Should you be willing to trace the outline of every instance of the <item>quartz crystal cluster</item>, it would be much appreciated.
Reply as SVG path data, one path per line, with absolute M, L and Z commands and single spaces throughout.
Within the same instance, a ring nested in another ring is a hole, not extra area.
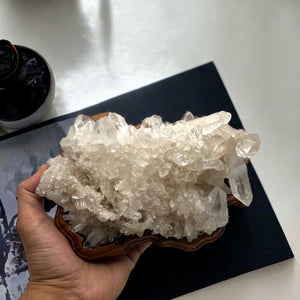
M 160 116 L 154 115 L 143 120 L 139 129 L 126 123 L 123 117 L 113 112 L 95 121 L 84 115 L 79 115 L 65 138 L 61 140 L 62 155 L 49 159 L 49 169 L 44 172 L 36 192 L 40 196 L 44 196 L 54 201 L 68 212 L 64 217 L 71 225 L 73 231 L 81 233 L 86 237 L 84 246 L 92 248 L 115 240 L 124 235 L 133 235 L 142 236 L 146 229 L 167 238 L 172 237 L 179 239 L 186 237 L 189 242 L 204 233 L 210 234 L 218 228 L 225 226 L 228 221 L 227 194 L 231 194 L 248 207 L 253 199 L 248 176 L 246 163 L 259 149 L 259 137 L 254 134 L 248 134 L 243 130 L 234 129 L 228 124 L 232 114 L 222 111 L 210 115 L 196 119 L 191 112 L 187 112 L 182 119 L 173 124 L 163 122 Z M 230 187 L 225 184 L 224 179 L 228 179 Z

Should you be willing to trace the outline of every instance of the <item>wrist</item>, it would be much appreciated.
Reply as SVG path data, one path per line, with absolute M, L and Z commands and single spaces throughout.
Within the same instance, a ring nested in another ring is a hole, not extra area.
M 46 285 L 36 284 L 29 282 L 23 294 L 20 299 L 21 300 L 41 300 L 39 299 L 48 300 L 62 300 L 66 299 L 75 300 L 79 300 L 79 297 L 78 297 L 74 294 L 67 288 L 64 289 Z

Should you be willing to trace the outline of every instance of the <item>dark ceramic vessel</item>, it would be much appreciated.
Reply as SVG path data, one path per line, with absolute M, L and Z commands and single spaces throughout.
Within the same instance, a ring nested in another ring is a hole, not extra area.
M 0 125 L 7 131 L 17 130 L 28 126 L 39 120 L 48 110 L 54 97 L 55 84 L 53 74 L 50 67 L 42 56 L 32 49 L 22 46 L 14 45 L 6 40 L 0 40 Z

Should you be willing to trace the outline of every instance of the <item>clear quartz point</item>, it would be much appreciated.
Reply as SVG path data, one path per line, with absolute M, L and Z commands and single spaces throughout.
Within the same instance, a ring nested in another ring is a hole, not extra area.
M 192 113 L 188 111 L 188 112 L 185 113 L 182 118 L 182 121 L 187 122 L 195 119 L 195 117 Z
M 236 147 L 236 151 L 237 155 L 243 158 L 252 158 L 259 149 L 260 145 L 260 140 L 257 134 L 248 134 L 239 141 Z
M 208 194 L 208 201 L 211 206 L 210 209 L 210 213 L 213 215 L 218 217 L 219 223 L 219 227 L 225 226 L 227 224 L 228 220 L 227 198 L 227 194 L 223 190 L 218 187 L 214 187 L 212 191 Z
M 128 127 L 129 127 L 124 118 L 118 114 L 114 113 L 109 113 L 108 118 L 109 119 L 111 120 L 117 129 L 119 131 L 124 134 L 125 133 L 128 131 Z
M 162 118 L 160 116 L 154 115 L 152 116 L 147 118 L 142 121 L 142 123 L 141 127 L 144 128 L 148 128 L 159 129 L 159 128 L 162 124 Z
M 248 206 L 251 204 L 253 196 L 248 176 L 247 167 L 243 159 L 238 157 L 236 157 L 233 162 L 231 166 L 230 176 L 229 177 L 229 182 L 231 189 L 233 195 L 245 205 Z
M 44 173 L 36 190 L 37 195 L 51 199 L 68 211 L 65 220 L 70 223 L 72 230 L 86 237 L 84 246 L 88 248 L 111 242 L 122 234 L 141 236 L 146 229 L 166 237 L 185 238 L 190 242 L 202 233 L 210 234 L 228 222 L 227 193 L 231 193 L 248 207 L 252 200 L 252 194 L 245 161 L 254 155 L 259 147 L 258 135 L 248 134 L 243 130 L 233 128 L 228 124 L 232 114 L 222 111 L 198 119 L 190 112 L 186 112 L 181 120 L 174 123 L 163 122 L 160 116 L 154 115 L 143 120 L 139 129 L 127 124 L 126 120 L 115 112 L 94 121 L 83 115 L 79 115 L 67 135 L 61 141 L 62 154 L 48 160 L 49 167 Z M 230 189 L 224 182 L 225 177 L 229 179 Z
M 202 126 L 202 130 L 203 134 L 207 135 L 211 133 L 215 130 L 219 128 L 221 126 L 225 124 L 228 124 L 231 118 L 231 114 L 227 112 L 223 111 L 220 111 L 220 112 L 212 114 L 211 115 L 196 119 L 194 120 L 199 123 L 200 126 Z

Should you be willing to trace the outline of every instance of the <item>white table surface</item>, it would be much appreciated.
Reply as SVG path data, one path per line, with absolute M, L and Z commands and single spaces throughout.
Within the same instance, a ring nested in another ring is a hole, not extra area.
M 262 142 L 261 150 L 252 161 L 296 257 L 290 260 L 248 273 L 183 296 L 177 299 L 283 299 L 300 299 L 300 270 L 299 265 L 300 243 L 299 235 L 300 223 L 299 219 L 300 205 L 299 193 L 300 173 L 300 137 L 299 133 L 300 107 L 300 0 L 254 0 L 250 1 L 232 0 L 126 0 L 53 0 L 49 1 L 27 0 L 0 0 L 0 38 L 5 38 L 16 44 L 28 46 L 40 52 L 47 60 L 55 73 L 57 86 L 55 100 L 50 113 L 43 119 L 48 119 L 84 108 L 112 97 L 211 61 L 215 62 L 244 126 L 248 132 L 259 133 Z

